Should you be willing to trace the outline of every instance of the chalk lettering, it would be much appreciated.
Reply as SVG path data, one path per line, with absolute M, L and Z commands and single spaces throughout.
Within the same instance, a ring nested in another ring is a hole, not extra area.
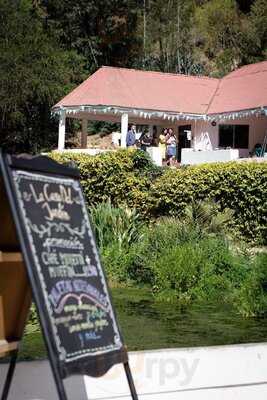
M 49 252 L 51 249 L 52 248 L 60 248 L 74 250 L 82 250 L 84 249 L 84 245 L 75 237 L 70 237 L 69 239 L 59 238 L 46 238 L 43 244 L 43 245 Z
M 55 278 L 59 277 L 63 278 L 66 277 L 68 278 L 74 276 L 75 274 L 74 269 L 70 267 L 60 266 L 58 267 L 49 267 L 49 274 L 51 278 Z
M 73 283 L 69 280 L 65 281 L 66 280 L 62 280 L 58 282 L 57 282 L 53 288 L 52 287 L 51 293 L 49 296 L 49 298 L 54 305 L 55 306 L 56 306 L 62 296 L 65 294 L 73 291 L 72 284 Z
M 41 254 L 41 258 L 44 264 L 47 265 L 51 264 L 54 265 L 58 265 L 59 263 L 57 253 L 53 253 L 43 252 Z
M 47 202 L 53 202 L 51 201 L 68 204 L 73 204 L 71 193 L 71 188 L 67 188 L 67 190 L 63 185 L 59 185 L 59 192 L 52 192 L 50 193 L 48 192 L 49 184 L 45 184 L 44 187 L 43 192 L 44 190 L 44 196 Z
M 66 188 L 62 185 L 59 185 L 59 191 L 57 192 L 52 192 L 52 190 L 49 194 L 49 186 L 50 186 L 47 182 L 43 187 L 43 192 L 37 193 L 32 183 L 29 186 L 35 202 L 36 203 L 49 202 L 47 203 L 54 202 L 72 205 L 73 203 L 71 189 L 72 188 Z
M 47 210 L 48 214 L 48 216 L 45 216 L 45 220 L 46 219 L 49 221 L 53 221 L 54 219 L 58 219 L 66 221 L 68 221 L 70 220 L 70 216 L 67 211 L 64 210 L 64 206 L 63 205 L 59 203 L 57 207 L 58 208 L 51 208 L 49 204 L 46 201 L 42 206 L 42 208 Z
M 41 299 L 48 298 L 49 304 L 43 305 L 50 317 L 48 323 L 54 324 L 52 331 L 56 336 L 56 343 L 60 344 L 59 354 L 62 348 L 62 359 L 66 358 L 75 359 L 87 354 L 118 349 L 121 345 L 119 334 L 106 287 L 105 278 L 101 269 L 93 240 L 90 224 L 88 222 L 86 206 L 84 202 L 80 186 L 76 179 L 52 177 L 48 174 L 32 174 L 28 171 L 25 175 L 21 174 L 16 183 L 20 196 L 20 201 L 34 258 L 38 260 L 36 272 L 39 293 L 43 291 Z
M 62 264 L 69 266 L 85 265 L 85 261 L 83 255 L 78 253 L 60 253 L 59 256 Z

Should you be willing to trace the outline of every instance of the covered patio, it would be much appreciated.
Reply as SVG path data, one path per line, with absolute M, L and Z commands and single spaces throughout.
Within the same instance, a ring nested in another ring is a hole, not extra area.
M 267 130 L 267 88 L 263 84 L 267 79 L 267 61 L 243 67 L 231 73 L 222 79 L 190 76 L 108 67 L 102 67 L 53 107 L 52 113 L 59 115 L 58 150 L 62 152 L 65 148 L 66 118 L 80 119 L 82 128 L 80 150 L 94 154 L 98 149 L 87 149 L 87 139 L 88 121 L 105 121 L 120 124 L 120 147 L 126 147 L 126 137 L 130 124 L 148 126 L 150 136 L 156 135 L 158 137 L 163 127 L 172 128 L 177 136 L 178 148 L 182 163 L 189 163 L 208 161 L 225 161 L 242 157 L 248 157 L 257 143 L 263 143 Z M 149 149 L 151 154 L 158 153 L 155 148 Z M 201 157 L 194 153 L 202 151 Z

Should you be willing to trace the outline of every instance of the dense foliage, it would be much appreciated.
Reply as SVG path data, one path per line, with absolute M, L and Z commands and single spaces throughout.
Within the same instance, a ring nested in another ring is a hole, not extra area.
M 81 0 L 74 2 L 70 0 L 0 0 L 0 146 L 16 152 L 25 151 L 35 153 L 55 147 L 57 138 L 57 123 L 50 115 L 51 106 L 55 103 L 87 76 L 102 65 L 120 66 L 180 73 L 220 76 L 244 64 L 265 60 L 267 53 L 267 2 L 263 0 L 248 0 L 244 1 L 226 0 L 127 0 Z M 69 126 L 67 130 L 70 134 L 79 127 Z
M 137 213 L 135 209 L 131 210 L 124 207 L 118 207 L 114 208 L 109 200 L 107 203 L 101 203 L 96 206 L 92 206 L 90 209 L 91 222 L 95 228 L 95 235 L 98 245 L 102 248 L 106 247 L 115 240 L 120 248 L 121 249 L 133 242 L 136 241 L 139 236 L 143 223 L 142 218 Z
M 81 181 L 88 204 L 91 205 L 104 202 L 110 199 L 112 203 L 118 205 L 123 203 L 127 204 L 130 208 L 138 208 L 138 210 L 143 207 L 145 211 L 150 204 L 146 204 L 149 191 L 154 177 L 162 174 L 162 170 L 154 166 L 145 152 L 132 150 L 127 151 L 123 150 L 119 150 L 115 152 L 111 152 L 91 157 L 85 154 L 79 154 L 67 153 L 61 154 L 56 152 L 51 154 L 54 159 L 60 162 L 70 162 L 75 163 L 79 170 L 81 175 Z
M 83 59 L 76 53 L 72 51 L 63 51 L 54 33 L 49 31 L 44 28 L 43 18 L 33 6 L 30 1 L 24 0 L 18 2 L 5 0 L 0 0 L 0 133 L 0 146 L 16 151 L 36 152 L 56 144 L 55 125 L 50 116 L 50 112 L 52 105 L 82 79 Z
M 100 65 L 113 65 L 126 67 L 132 65 L 134 59 L 138 55 L 139 45 L 138 37 L 135 34 L 138 22 L 139 0 L 100 0 L 94 1 L 82 0 L 76 1 L 74 6 L 73 0 L 46 0 L 39 2 L 39 7 L 46 13 L 46 22 L 49 28 L 56 31 L 60 37 L 60 41 L 63 47 L 68 50 L 73 49 L 85 57 L 87 65 L 87 69 L 91 72 L 95 71 Z
M 171 72 L 180 72 L 188 74 L 203 74 L 215 76 L 221 76 L 241 65 L 266 59 L 267 33 L 267 6 L 265 0 L 246 1 L 224 0 L 206 0 L 202 1 L 190 0 L 170 0 L 167 4 L 162 0 L 146 0 L 144 4 L 144 26 L 143 30 L 144 40 L 144 48 L 143 63 L 145 68 L 150 68 Z
M 104 264 L 109 277 L 113 281 L 126 284 L 131 283 L 150 286 L 156 297 L 165 301 L 177 301 L 181 304 L 185 305 L 191 302 L 210 302 L 220 300 L 226 304 L 230 304 L 245 316 L 265 315 L 267 308 L 267 254 L 252 255 L 241 247 L 236 248 L 235 244 L 227 239 L 221 226 L 228 227 L 226 222 L 219 225 L 212 223 L 213 220 L 225 220 L 219 211 L 215 212 L 214 205 L 206 203 L 203 207 L 200 202 L 198 208 L 205 208 L 205 224 L 203 218 L 203 213 L 199 214 L 197 218 L 162 218 L 153 223 L 142 227 L 137 220 L 125 220 L 124 227 L 125 236 L 131 229 L 136 233 L 129 240 L 121 242 L 120 238 L 123 234 L 123 229 L 120 230 L 120 236 L 117 235 L 117 215 L 123 215 L 122 208 L 112 207 L 109 203 L 99 205 L 91 211 L 94 215 L 97 210 L 101 211 L 98 219 L 93 218 L 93 222 L 98 238 L 108 235 L 108 241 L 98 240 Z M 186 214 L 192 216 L 194 212 L 191 206 Z M 105 207 L 109 216 L 114 214 L 114 218 L 106 219 Z M 208 209 L 210 213 L 208 218 Z
M 261 237 L 266 239 L 267 225 L 267 205 L 266 201 L 267 191 L 267 167 L 266 163 L 259 164 L 255 162 L 247 163 L 241 163 L 231 162 L 227 163 L 207 164 L 189 168 L 184 170 L 166 171 L 163 177 L 155 182 L 151 188 L 151 196 L 154 202 L 154 206 L 151 211 L 156 215 L 178 215 L 182 213 L 184 207 L 193 200 L 210 198 L 216 200 L 223 209 L 227 207 L 234 211 L 234 224 L 242 234 L 251 238 Z
M 80 170 L 83 188 L 89 205 L 92 205 L 111 200 L 112 204 L 118 205 L 125 204 L 131 208 L 136 208 L 140 213 L 148 218 L 164 216 L 183 216 L 187 205 L 199 200 L 211 199 L 217 202 L 221 210 L 228 209 L 233 210 L 232 224 L 239 233 L 253 240 L 266 240 L 267 222 L 267 164 L 254 162 L 246 163 L 238 163 L 234 162 L 226 163 L 210 164 L 173 170 L 155 167 L 145 153 L 141 151 L 129 151 L 122 150 L 91 157 L 83 154 L 75 154 L 67 153 L 63 154 L 53 153 L 51 157 L 61 162 L 74 162 Z

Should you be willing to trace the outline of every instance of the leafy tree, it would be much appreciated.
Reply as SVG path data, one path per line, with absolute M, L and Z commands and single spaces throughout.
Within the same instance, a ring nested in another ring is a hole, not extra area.
M 248 17 L 246 28 L 244 32 L 243 43 L 243 56 L 242 63 L 244 64 L 261 61 L 267 59 L 267 2 L 264 0 L 256 0 L 251 7 L 251 11 Z
M 199 37 L 199 41 L 200 47 L 203 51 L 206 58 L 206 70 L 207 72 L 217 76 L 222 76 L 234 69 L 240 64 L 241 55 L 240 46 L 242 38 L 242 17 L 235 1 L 233 0 L 210 0 L 196 10 L 195 18 L 196 26 L 196 33 Z
M 143 38 L 143 50 L 135 64 L 139 68 L 159 70 L 169 72 L 179 72 L 189 74 L 202 74 L 220 77 L 242 65 L 266 59 L 266 31 L 267 27 L 266 14 L 267 0 L 169 0 L 143 0 L 142 12 L 139 13 L 139 36 Z
M 45 30 L 43 21 L 35 7 L 30 0 L 23 0 L 19 2 L 4 0 L 0 0 L 0 132 L 0 146 L 13 151 L 26 151 L 36 152 L 56 144 L 57 136 L 54 121 L 50 116 L 50 110 L 52 105 L 82 79 L 83 61 L 74 51 L 66 52 L 61 50 L 54 36 Z
M 252 6 L 251 11 L 250 18 L 250 22 L 253 27 L 254 25 L 255 31 L 255 36 L 257 36 L 257 40 L 259 47 L 265 51 L 267 47 L 267 2 L 264 0 L 256 0 Z
M 146 69 L 153 69 L 168 72 L 174 72 L 190 74 L 198 74 L 202 72 L 201 64 L 194 56 L 194 48 L 195 44 L 192 27 L 193 18 L 195 10 L 195 4 L 193 0 L 168 0 L 168 2 L 161 0 L 145 0 L 143 4 L 143 26 L 139 33 L 143 36 L 143 55 L 139 58 L 137 66 L 142 66 Z
M 16 151 L 29 151 L 36 152 L 56 145 L 57 137 L 57 125 L 50 115 L 51 106 L 85 78 L 89 72 L 94 72 L 100 65 L 108 65 L 202 75 L 221 76 L 242 65 L 267 59 L 267 0 L 96 0 L 0 0 L 0 146 Z M 91 132 L 108 131 L 109 127 L 100 123 L 92 123 Z
M 80 54 L 86 57 L 87 63 L 87 68 L 92 72 L 102 65 L 124 66 L 130 66 L 138 53 L 139 45 L 136 35 L 138 8 L 139 0 L 82 0 L 74 2 L 71 0 L 47 0 L 42 2 L 43 7 L 46 11 L 48 24 L 52 29 L 56 29 L 62 43 L 67 50 L 74 49 Z

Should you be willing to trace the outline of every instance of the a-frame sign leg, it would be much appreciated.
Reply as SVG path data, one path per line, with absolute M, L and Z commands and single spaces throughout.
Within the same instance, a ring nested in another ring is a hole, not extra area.
M 17 360 L 18 350 L 16 349 L 10 353 L 10 362 L 6 378 L 2 394 L 1 399 L 2 400 L 7 400 L 13 377 Z
M 68 400 L 67 397 L 65 389 L 63 382 L 63 381 L 58 375 L 57 377 L 57 372 L 53 371 L 53 373 L 55 381 L 58 394 L 60 400 Z
M 51 367 L 55 382 L 57 391 L 58 393 L 59 400 L 68 400 L 64 385 L 63 380 L 60 376 L 58 368 L 56 366 L 55 360 L 53 355 L 50 355 L 50 357 Z M 47 344 L 49 350 L 49 345 L 47 342 Z M 52 354 L 54 353 L 49 353 Z
M 128 382 L 131 394 L 132 399 L 134 400 L 138 400 L 138 398 L 134 383 L 131 372 L 130 367 L 128 362 L 126 362 L 125 364 L 124 362 L 124 367 Z
M 9 393 L 16 365 L 17 358 L 18 354 L 18 350 L 15 350 L 10 353 L 10 361 L 8 370 L 4 386 L 2 393 L 1 400 L 7 400 L 8 398 Z M 58 394 L 60 400 L 67 400 L 67 398 L 63 382 L 57 375 L 57 372 L 53 371 L 57 390 Z

